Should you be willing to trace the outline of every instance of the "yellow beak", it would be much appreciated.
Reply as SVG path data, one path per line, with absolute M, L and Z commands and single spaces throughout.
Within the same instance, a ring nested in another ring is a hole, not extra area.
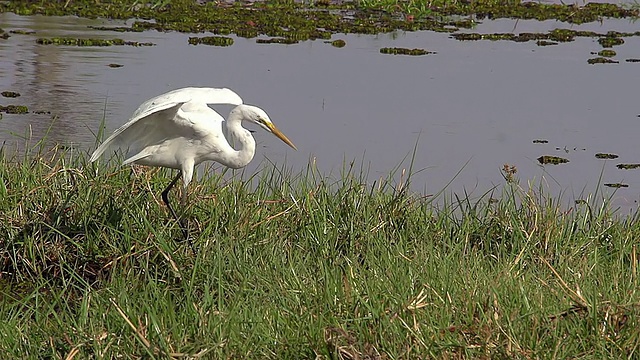
M 297 148 L 280 130 L 276 128 L 276 126 L 272 123 L 268 123 L 266 124 L 274 135 L 291 147 L 296 150 L 297 150 Z

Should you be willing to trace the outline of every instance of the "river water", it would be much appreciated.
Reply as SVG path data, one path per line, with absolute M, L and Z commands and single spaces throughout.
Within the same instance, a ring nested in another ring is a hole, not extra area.
M 294 169 L 304 169 L 312 158 L 323 173 L 338 176 L 345 162 L 365 163 L 370 182 L 389 174 L 395 167 L 406 168 L 415 146 L 413 189 L 429 196 L 448 185 L 447 191 L 478 196 L 504 182 L 500 170 L 504 164 L 516 166 L 521 185 L 542 184 L 551 194 L 560 195 L 569 202 L 595 192 L 611 195 L 624 214 L 635 209 L 640 192 L 640 170 L 617 170 L 617 163 L 640 163 L 640 117 L 639 91 L 640 64 L 623 61 L 628 58 L 640 58 L 640 37 L 626 37 L 624 45 L 616 47 L 618 64 L 589 65 L 586 60 L 602 49 L 595 38 L 577 38 L 573 42 L 541 47 L 534 42 L 520 43 L 505 41 L 458 41 L 443 33 L 422 32 L 369 35 L 337 35 L 333 38 L 346 40 L 346 48 L 335 48 L 320 40 L 291 45 L 256 44 L 255 39 L 236 38 L 231 47 L 192 46 L 187 41 L 190 34 L 153 32 L 121 33 L 90 30 L 89 25 L 122 26 L 123 22 L 65 17 L 20 16 L 0 13 L 0 27 L 6 30 L 34 30 L 34 35 L 13 34 L 8 40 L 0 40 L 0 90 L 18 91 L 22 96 L 16 99 L 0 98 L 0 105 L 17 104 L 29 106 L 30 114 L 4 115 L 0 122 L 0 140 L 8 148 L 24 143 L 24 135 L 37 139 L 48 133 L 47 140 L 90 152 L 95 148 L 95 134 L 104 118 L 109 133 L 127 120 L 140 103 L 153 96 L 183 86 L 229 87 L 240 94 L 245 102 L 263 107 L 282 131 L 300 148 L 296 153 L 274 137 L 259 130 L 255 134 L 259 145 L 250 173 L 268 160 Z M 628 20 L 611 20 L 578 26 L 554 21 L 497 20 L 481 22 L 472 32 L 544 32 L 557 28 L 598 31 L 637 31 L 637 25 Z M 57 36 L 111 38 L 154 43 L 153 47 L 73 47 L 36 44 L 36 38 Z M 423 48 L 437 53 L 418 57 L 379 54 L 381 47 Z M 536 159 L 542 155 L 557 155 L 571 160 L 568 164 L 541 166 Z M 616 160 L 598 160 L 594 154 L 602 152 L 619 154 Z M 606 183 L 626 183 L 630 187 L 616 190 L 602 186 Z M 112 63 L 124 65 L 118 69 L 107 66 Z M 229 107 L 218 108 L 225 117 Z M 532 142 L 539 139 L 549 141 L 543 145 Z

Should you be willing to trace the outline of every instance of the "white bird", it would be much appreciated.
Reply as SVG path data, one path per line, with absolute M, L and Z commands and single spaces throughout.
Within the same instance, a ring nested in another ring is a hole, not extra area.
M 91 155 L 90 161 L 94 162 L 110 147 L 125 151 L 125 159 L 122 165 L 133 164 L 170 168 L 179 170 L 178 174 L 162 192 L 162 198 L 173 216 L 180 224 L 186 239 L 188 235 L 186 228 L 169 204 L 168 193 L 181 176 L 184 188 L 181 204 L 185 205 L 187 188 L 192 179 L 195 166 L 204 161 L 210 160 L 234 169 L 245 167 L 254 157 L 256 144 L 251 132 L 242 127 L 242 120 L 254 123 L 276 136 L 292 148 L 297 150 L 296 146 L 274 125 L 265 111 L 257 107 L 243 104 L 242 99 L 232 90 L 224 88 L 197 88 L 191 87 L 171 91 L 148 100 L 137 109 L 129 120 L 104 141 Z M 235 105 L 226 120 L 207 104 L 228 104 Z

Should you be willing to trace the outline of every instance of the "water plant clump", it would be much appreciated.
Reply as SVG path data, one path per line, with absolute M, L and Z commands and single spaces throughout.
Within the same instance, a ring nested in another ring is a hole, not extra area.
M 87 27 L 94 30 L 103 31 L 125 32 L 140 32 L 145 31 L 143 30 L 145 29 L 134 26 L 130 27 L 122 26 L 95 26 L 91 25 Z
M 1 95 L 4 97 L 11 98 L 15 98 L 20 96 L 20 93 L 12 91 L 2 91 L 0 94 Z
M 604 183 L 603 185 L 607 187 L 614 188 L 628 188 L 629 186 L 628 184 L 622 183 Z
M 219 46 L 229 46 L 233 45 L 233 39 L 229 37 L 225 36 L 206 36 L 202 37 L 189 37 L 189 44 L 194 45 L 202 44 L 206 45 Z
M 27 106 L 21 105 L 10 105 L 4 106 L 0 105 L 0 112 L 2 112 L 10 114 L 25 114 L 29 112 Z
M 427 197 L 411 192 L 404 182 L 390 180 L 371 186 L 357 163 L 347 166 L 338 178 L 325 175 L 312 163 L 300 173 L 282 166 L 266 165 L 252 177 L 223 176 L 214 169 L 206 169 L 187 195 L 195 205 L 185 211 L 194 221 L 194 250 L 175 239 L 180 232 L 176 224 L 166 221 L 168 211 L 153 194 L 167 186 L 168 170 L 119 166 L 119 161 L 89 164 L 83 152 L 62 146 L 47 149 L 31 144 L 24 153 L 0 152 L 0 307 L 7 330 L 0 339 L 0 348 L 7 358 L 71 357 L 79 358 L 117 358 L 123 355 L 144 358 L 297 358 L 301 357 L 394 359 L 399 358 L 572 358 L 583 354 L 624 359 L 637 348 L 640 294 L 633 264 L 640 227 L 637 215 L 620 218 L 605 201 L 589 195 L 570 203 L 548 195 L 542 187 L 520 188 L 514 166 L 504 164 L 505 183 L 484 197 L 444 193 Z
M 598 39 L 598 43 L 603 47 L 608 48 L 624 44 L 624 39 L 620 37 L 610 36 L 605 36 L 607 37 L 602 37 Z
M 570 162 L 569 161 L 568 159 L 556 156 L 548 155 L 544 155 L 537 158 L 537 159 L 540 164 L 549 164 L 556 165 L 566 163 Z
M 144 42 L 126 41 L 122 39 L 102 39 L 80 38 L 58 37 L 53 38 L 40 38 L 36 39 L 36 43 L 42 45 L 58 45 L 81 46 L 95 46 L 99 47 L 104 46 L 121 46 L 125 45 L 130 46 L 152 46 L 156 44 L 148 42 Z
M 619 157 L 620 156 L 616 154 L 606 153 L 596 153 L 595 156 L 596 158 L 601 159 L 615 159 Z
M 261 44 L 295 44 L 299 42 L 299 41 L 295 39 L 285 38 L 280 38 L 276 38 L 260 39 L 256 39 L 256 43 Z
M 417 48 L 413 49 L 404 48 L 396 47 L 389 48 L 385 47 L 380 49 L 380 53 L 384 54 L 401 55 L 421 56 L 422 55 L 432 54 L 436 52 L 429 51 L 422 49 Z
M 481 40 L 483 39 L 483 35 L 478 33 L 455 33 L 451 34 L 452 39 L 453 38 L 462 41 L 474 41 Z
M 476 40 L 490 40 L 494 41 L 501 40 L 520 42 L 537 41 L 537 45 L 541 46 L 554 45 L 560 42 L 569 42 L 574 41 L 576 37 L 584 37 L 599 38 L 600 41 L 615 43 L 618 41 L 624 41 L 621 36 L 636 36 L 636 33 L 629 33 L 609 32 L 605 34 L 591 31 L 581 31 L 569 29 L 555 29 L 545 33 L 521 33 L 517 34 L 507 33 L 494 33 L 490 34 L 468 33 L 454 33 L 450 36 L 455 39 L 463 41 Z
M 617 55 L 616 51 L 608 49 L 606 49 L 598 52 L 597 55 L 601 56 L 602 57 L 613 57 Z
M 341 48 L 345 46 L 346 46 L 346 41 L 341 39 L 336 39 L 338 40 L 331 41 L 330 44 L 334 47 Z
M 597 58 L 592 58 L 587 60 L 588 63 L 591 64 L 615 64 L 619 63 L 618 61 L 605 57 L 595 57 Z
M 618 169 L 622 169 L 627 170 L 636 169 L 640 168 L 640 164 L 636 163 L 629 164 L 621 163 L 623 164 L 617 164 L 616 166 Z
M 215 3 L 210 1 L 176 0 L 150 4 L 132 0 L 117 1 L 99 5 L 87 0 L 64 2 L 0 2 L 0 12 L 13 12 L 20 15 L 69 15 L 91 18 L 124 19 L 138 19 L 129 27 L 104 27 L 105 30 L 120 31 L 141 31 L 153 29 L 160 31 L 175 31 L 197 33 L 208 31 L 218 34 L 241 33 L 248 37 L 263 35 L 271 37 L 286 37 L 300 40 L 315 39 L 329 39 L 331 34 L 340 33 L 373 34 L 397 30 L 408 31 L 427 30 L 445 32 L 453 32 L 460 28 L 471 28 L 476 20 L 506 18 L 547 20 L 553 19 L 576 24 L 597 21 L 605 17 L 628 18 L 640 16 L 640 10 L 636 8 L 624 8 L 618 5 L 589 3 L 583 6 L 574 5 L 526 3 L 515 2 L 510 4 L 500 3 L 490 0 L 483 0 L 471 2 L 437 2 L 427 6 L 413 2 L 381 2 L 377 1 L 347 2 L 329 2 L 303 3 L 284 1 L 241 3 Z M 447 20 L 452 16 L 474 16 L 474 20 L 464 19 L 456 21 Z
M 35 31 L 31 30 L 15 29 L 14 30 L 10 30 L 9 33 L 13 34 L 24 35 L 30 35 L 35 34 Z

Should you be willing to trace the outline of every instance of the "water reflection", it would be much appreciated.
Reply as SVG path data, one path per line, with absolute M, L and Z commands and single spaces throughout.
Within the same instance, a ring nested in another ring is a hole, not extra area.
M 559 46 L 538 47 L 534 42 L 524 43 L 479 41 L 460 42 L 440 33 L 398 33 L 373 36 L 339 35 L 348 45 L 340 50 L 318 40 L 290 46 L 256 44 L 254 39 L 235 39 L 235 44 L 227 48 L 188 45 L 188 34 L 87 32 L 86 25 L 105 25 L 109 22 L 66 18 L 20 17 L 10 14 L 0 14 L 3 29 L 35 29 L 35 35 L 15 35 L 0 44 L 0 84 L 2 89 L 18 91 L 24 96 L 14 100 L 0 99 L 0 103 L 21 103 L 33 110 L 48 110 L 58 117 L 56 129 L 50 134 L 51 141 L 77 144 L 90 152 L 95 144 L 93 134 L 105 117 L 109 132 L 123 123 L 143 100 L 183 86 L 227 86 L 238 92 L 246 102 L 262 106 L 301 150 L 294 153 L 266 134 L 256 133 L 259 148 L 254 169 L 262 155 L 279 164 L 285 161 L 295 169 L 305 167 L 310 157 L 315 157 L 322 171 L 339 173 L 344 161 L 364 158 L 372 180 L 387 174 L 417 147 L 414 169 L 424 169 L 414 179 L 415 189 L 435 194 L 455 177 L 450 189 L 459 193 L 464 189 L 477 195 L 504 181 L 499 171 L 505 163 L 517 166 L 519 179 L 545 183 L 554 193 L 564 192 L 566 200 L 597 190 L 603 170 L 605 183 L 623 182 L 632 185 L 615 193 L 616 203 L 628 209 L 634 206 L 640 184 L 637 172 L 615 169 L 616 160 L 596 160 L 595 152 L 619 153 L 621 163 L 640 162 L 638 145 L 637 64 L 587 65 L 590 53 L 602 49 L 594 38 L 581 38 Z M 636 31 L 637 26 L 625 20 L 608 20 L 600 24 L 573 26 L 556 22 L 498 20 L 481 23 L 474 32 L 544 32 L 557 28 L 598 31 Z M 35 37 L 61 36 L 119 38 L 156 43 L 154 47 L 77 48 L 35 45 Z M 0 141 L 9 138 L 8 132 L 22 133 L 31 124 L 35 137 L 42 135 L 52 115 L 5 115 L 0 122 Z M 380 47 L 424 48 L 438 53 L 421 57 L 381 55 Z M 618 60 L 640 56 L 639 37 L 629 37 L 624 46 L 616 47 Z M 536 159 L 542 155 L 557 155 L 570 159 L 569 164 L 541 167 Z M 548 139 L 548 144 L 533 144 L 534 139 Z M 107 66 L 110 62 L 125 65 L 116 69 Z

